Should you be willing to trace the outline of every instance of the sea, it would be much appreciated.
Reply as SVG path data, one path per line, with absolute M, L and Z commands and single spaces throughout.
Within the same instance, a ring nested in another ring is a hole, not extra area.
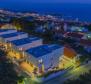
M 49 14 L 64 18 L 65 19 L 70 20 L 74 20 L 78 18 L 79 21 L 87 22 L 91 22 L 91 4 L 87 4 L 73 3 L 29 3 L 25 2 L 27 3 L 17 3 L 11 4 L 7 3 L 3 4 L 0 4 L 0 8 L 3 9 L 4 9 L 16 12 L 36 12 L 40 14 Z

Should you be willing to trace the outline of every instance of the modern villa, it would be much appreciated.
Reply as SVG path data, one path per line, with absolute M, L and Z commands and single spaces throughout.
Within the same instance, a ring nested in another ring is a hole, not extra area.
M 42 70 L 40 69 L 44 69 L 41 71 L 47 72 L 49 69 L 58 68 L 59 64 L 59 60 L 62 55 L 63 55 L 63 51 L 64 47 L 56 44 L 44 44 L 46 45 L 42 45 L 37 47 L 31 48 L 27 50 L 26 51 L 26 52 L 28 55 L 27 61 L 32 63 L 38 66 L 40 71 Z M 35 64 L 37 63 L 32 60 L 35 59 L 39 62 L 36 62 L 39 64 Z
M 59 65 L 60 67 L 62 63 L 61 59 L 62 60 L 65 54 L 64 51 L 65 53 L 65 49 L 68 54 L 70 52 L 66 49 L 65 48 L 63 45 L 53 44 L 43 44 L 43 40 L 41 38 L 33 36 L 29 36 L 27 33 L 16 31 L 18 30 L 13 30 L 9 29 L 5 30 L 4 29 L 0 29 L 0 43 L 3 44 L 8 52 L 8 56 L 12 61 L 12 59 L 14 60 L 18 60 L 19 62 L 20 67 L 24 69 L 26 71 L 32 74 L 35 72 L 38 73 L 45 73 L 51 70 L 55 69 L 59 69 Z M 73 58 L 75 55 L 75 54 L 72 50 L 70 51 L 74 53 L 70 55 L 72 56 Z M 11 32 L 12 30 L 12 34 Z M 65 57 L 67 57 L 66 55 Z

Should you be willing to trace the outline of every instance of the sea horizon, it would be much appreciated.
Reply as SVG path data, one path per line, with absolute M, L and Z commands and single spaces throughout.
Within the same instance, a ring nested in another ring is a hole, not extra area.
M 91 4 L 87 4 L 83 3 L 85 4 L 77 3 L 51 3 L 53 4 L 49 3 L 33 3 L 31 4 L 27 3 L 23 3 L 20 5 L 15 3 L 13 6 L 13 4 L 11 5 L 7 4 L 6 6 L 2 5 L 0 5 L 0 8 L 3 9 L 16 12 L 36 12 L 40 14 L 49 14 L 61 16 L 64 18 L 69 19 L 76 19 L 77 18 L 81 21 L 91 22 Z

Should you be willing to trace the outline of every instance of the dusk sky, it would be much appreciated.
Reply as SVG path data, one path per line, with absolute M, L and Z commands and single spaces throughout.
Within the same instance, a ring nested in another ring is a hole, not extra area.
M 13 2 L 11 3 L 16 2 L 24 2 L 37 3 L 46 3 L 44 2 L 49 3 L 69 3 L 67 2 L 72 3 L 91 3 L 91 0 L 0 0 L 0 3 L 3 2 L 1 3 L 6 2 L 8 3 Z

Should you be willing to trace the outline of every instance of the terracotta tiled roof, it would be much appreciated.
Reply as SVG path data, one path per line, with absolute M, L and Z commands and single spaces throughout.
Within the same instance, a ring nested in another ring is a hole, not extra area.
M 72 37 L 78 38 L 82 38 L 84 35 L 80 33 L 70 32 L 71 33 L 67 33 L 66 35 Z
M 71 59 L 75 57 L 77 53 L 76 53 L 74 49 L 71 48 L 66 46 L 65 48 L 64 46 L 64 54 L 66 57 L 71 58 Z
M 87 46 L 91 46 L 91 40 L 82 39 L 81 38 L 80 43 Z

